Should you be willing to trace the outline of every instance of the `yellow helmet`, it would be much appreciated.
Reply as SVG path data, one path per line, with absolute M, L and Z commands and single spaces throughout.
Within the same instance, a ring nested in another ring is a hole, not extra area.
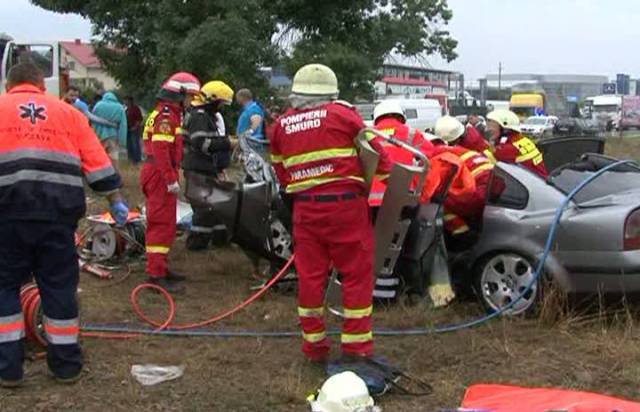
M 333 70 L 326 66 L 321 64 L 310 64 L 304 66 L 298 70 L 294 77 L 292 87 L 292 92 L 296 94 L 305 95 L 317 95 L 321 96 L 328 95 L 335 95 L 339 94 L 337 78 Z
M 199 94 L 194 95 L 192 100 L 191 103 L 192 106 L 201 106 L 205 104 L 205 103 L 204 99 L 201 93 L 197 93 Z
M 233 89 L 224 82 L 218 80 L 207 82 L 200 90 L 200 94 L 194 98 L 192 105 L 199 106 L 219 101 L 223 102 L 225 104 L 232 104 L 234 93 Z
M 506 129 L 512 130 L 519 133 L 521 132 L 520 125 L 520 120 L 518 116 L 512 111 L 503 109 L 498 109 L 500 110 L 495 110 L 487 114 L 487 120 L 493 121 L 497 123 L 502 127 Z

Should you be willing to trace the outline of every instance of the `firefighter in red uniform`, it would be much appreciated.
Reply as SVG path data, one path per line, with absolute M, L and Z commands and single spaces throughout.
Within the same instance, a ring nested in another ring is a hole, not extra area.
M 459 138 L 456 144 L 457 145 L 476 152 L 481 153 L 493 161 L 495 161 L 489 142 L 485 139 L 481 133 L 474 125 L 468 124 L 464 130 L 463 136 Z
M 121 180 L 84 115 L 73 107 L 45 93 L 44 75 L 38 67 L 31 63 L 21 63 L 12 67 L 7 76 L 7 93 L 0 97 L 0 369 L 0 387 L 16 387 L 23 381 L 23 372 L 25 324 L 20 301 L 20 286 L 33 275 L 38 285 L 44 316 L 42 320 L 47 341 L 47 364 L 56 380 L 63 383 L 74 383 L 80 376 L 83 364 L 81 350 L 78 343 L 79 331 L 77 292 L 79 277 L 78 259 L 74 239 L 78 221 L 86 212 L 84 182 L 96 192 L 107 196 L 111 203 L 111 213 L 118 225 L 125 225 L 129 212 L 119 193 Z
M 430 141 L 425 139 L 424 135 L 419 130 L 411 128 L 406 124 L 406 118 L 403 110 L 397 102 L 391 101 L 383 101 L 374 108 L 374 127 L 378 130 L 389 135 L 422 151 L 428 156 L 432 154 L 434 147 Z M 382 141 L 383 146 L 389 157 L 392 162 L 409 165 L 413 164 L 414 155 L 404 149 L 388 143 L 386 141 Z M 374 179 L 369 197 L 369 205 L 373 207 L 377 207 L 381 206 L 386 187 L 385 183 L 378 178 Z
M 466 236 L 470 231 L 479 229 L 481 225 L 489 181 L 494 166 L 490 159 L 478 152 L 467 148 L 461 145 L 468 131 L 455 117 L 445 116 L 436 121 L 435 132 L 439 140 L 446 144 L 437 147 L 437 151 L 447 151 L 458 156 L 469 170 L 475 181 L 475 190 L 471 195 L 455 196 L 449 195 L 445 202 L 445 227 L 448 232 L 455 237 Z
M 184 108 L 188 106 L 195 95 L 199 93 L 200 82 L 193 74 L 181 72 L 173 75 L 166 80 L 159 93 L 157 106 L 148 119 L 145 128 L 147 133 L 144 137 L 144 151 L 146 158 L 140 177 L 142 189 L 146 199 L 147 220 L 146 243 L 147 264 L 146 269 L 149 282 L 161 286 L 171 293 L 181 292 L 184 288 L 179 282 L 185 278 L 168 270 L 168 256 L 176 235 L 176 219 L 177 197 L 180 190 L 179 182 L 179 170 L 183 149 L 182 135 L 183 131 L 181 127 Z
M 295 265 L 299 275 L 299 314 L 303 331 L 303 352 L 311 361 L 323 361 L 328 357 L 330 346 L 326 333 L 323 312 L 325 290 L 331 265 L 341 274 L 343 287 L 344 321 L 341 338 L 343 355 L 368 356 L 373 354 L 372 309 L 374 242 L 363 171 L 354 140 L 365 125 L 355 109 L 335 100 L 338 94 L 337 79 L 332 70 L 324 65 L 312 64 L 300 69 L 294 76 L 291 100 L 292 108 L 276 120 L 271 139 L 272 160 L 281 185 L 293 198 L 293 208 Z M 371 137 L 370 145 L 381 154 L 379 173 L 389 173 L 391 165 L 379 139 Z
M 488 124 L 487 125 L 492 137 L 494 148 L 494 155 L 496 160 L 508 163 L 519 164 L 527 169 L 543 178 L 548 177 L 548 172 L 545 166 L 543 156 L 533 141 L 525 136 L 521 134 L 519 117 L 516 114 L 508 110 L 495 110 L 487 115 Z

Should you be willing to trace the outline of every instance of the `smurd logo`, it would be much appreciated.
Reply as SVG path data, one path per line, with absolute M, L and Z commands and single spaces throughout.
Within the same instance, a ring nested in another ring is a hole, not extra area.
M 29 119 L 34 126 L 38 120 L 47 120 L 46 111 L 46 107 L 42 106 L 38 107 L 32 102 L 26 105 L 20 105 L 19 108 L 21 112 L 19 116 L 23 119 Z

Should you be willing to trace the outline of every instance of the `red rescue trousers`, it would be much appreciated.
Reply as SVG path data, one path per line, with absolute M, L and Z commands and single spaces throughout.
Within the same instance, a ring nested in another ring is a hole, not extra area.
M 168 192 L 166 183 L 159 169 L 149 162 L 144 164 L 141 174 L 141 180 L 142 190 L 146 199 L 146 214 L 147 218 L 146 241 L 146 253 L 147 257 L 146 272 L 149 276 L 159 278 L 166 277 L 168 273 L 168 255 L 176 237 L 176 220 L 177 196 Z
M 299 304 L 298 311 L 303 331 L 303 352 L 310 360 L 322 360 L 328 356 L 330 345 L 326 335 L 323 309 L 325 292 L 331 267 L 335 268 L 341 275 L 343 291 L 344 320 L 341 338 L 343 354 L 366 356 L 373 354 L 372 317 L 372 298 L 374 283 L 373 271 L 375 242 L 370 217 L 370 211 L 365 197 L 359 196 L 353 199 L 328 202 L 316 201 L 312 195 L 310 200 L 296 199 L 294 209 L 294 224 L 295 264 L 299 277 Z

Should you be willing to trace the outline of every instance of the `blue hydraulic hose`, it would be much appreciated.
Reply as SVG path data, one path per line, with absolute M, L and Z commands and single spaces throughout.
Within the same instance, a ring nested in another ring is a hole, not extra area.
M 394 329 L 386 329 L 374 330 L 374 334 L 380 336 L 411 336 L 424 335 L 457 331 L 478 326 L 505 313 L 521 300 L 534 286 L 544 271 L 545 262 L 551 251 L 559 224 L 565 209 L 577 194 L 588 185 L 603 174 L 615 168 L 625 164 L 632 164 L 636 162 L 629 160 L 622 160 L 608 165 L 585 179 L 570 192 L 564 199 L 562 203 L 557 209 L 551 226 L 548 235 L 543 253 L 539 260 L 534 276 L 523 292 L 515 299 L 507 305 L 496 311 L 471 321 L 428 328 L 404 329 L 400 330 Z M 166 336 L 190 336 L 213 337 L 249 337 L 282 338 L 296 337 L 300 336 L 300 332 L 284 331 L 267 332 L 255 331 L 220 331 L 208 329 L 186 330 L 173 330 L 169 329 L 158 331 L 144 326 L 103 324 L 86 324 L 82 326 L 82 331 L 93 332 L 110 332 L 137 333 Z M 341 332 L 334 330 L 327 333 L 335 336 Z

